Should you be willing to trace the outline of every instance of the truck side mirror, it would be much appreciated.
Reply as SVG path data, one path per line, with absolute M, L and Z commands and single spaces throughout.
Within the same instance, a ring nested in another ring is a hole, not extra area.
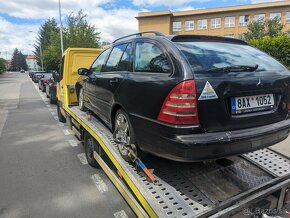
M 88 69 L 84 68 L 80 68 L 79 70 L 78 68 L 78 73 L 79 75 L 88 76 L 90 71 Z

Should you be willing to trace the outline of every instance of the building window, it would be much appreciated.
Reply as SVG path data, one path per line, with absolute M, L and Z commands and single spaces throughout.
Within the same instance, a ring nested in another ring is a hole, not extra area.
M 240 16 L 239 19 L 239 26 L 245 26 L 249 25 L 250 20 L 250 16 L 248 15 L 243 15 L 245 16 Z
M 229 27 L 227 28 L 231 27 L 235 27 L 235 17 L 225 17 L 225 27 Z
M 221 28 L 221 18 L 215 18 L 211 19 L 211 29 L 214 29 Z
M 286 23 L 290 23 L 290 12 L 287 12 L 286 15 Z
M 198 30 L 203 30 L 207 29 L 207 19 L 201 19 L 203 20 L 198 20 Z
M 173 32 L 176 32 L 181 31 L 181 22 L 173 22 Z
M 270 13 L 270 20 L 271 20 L 275 18 L 279 19 L 281 22 L 281 13 Z
M 254 16 L 254 21 L 258 21 L 263 22 L 265 21 L 265 14 L 257 14 L 255 15 Z
M 191 21 L 185 21 L 185 31 L 189 31 L 194 30 L 194 20 L 189 20 Z

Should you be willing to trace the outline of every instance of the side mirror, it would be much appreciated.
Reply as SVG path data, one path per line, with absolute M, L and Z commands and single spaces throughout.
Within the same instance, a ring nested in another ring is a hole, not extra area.
M 90 72 L 88 69 L 84 68 L 80 68 L 79 70 L 78 68 L 78 73 L 79 75 L 88 76 Z

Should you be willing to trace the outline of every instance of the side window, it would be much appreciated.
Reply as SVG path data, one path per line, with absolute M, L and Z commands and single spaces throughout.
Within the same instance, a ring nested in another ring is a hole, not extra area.
M 111 52 L 106 64 L 103 69 L 102 72 L 109 72 L 116 71 L 118 70 L 118 66 L 121 59 L 122 55 L 125 50 L 127 46 L 127 44 L 122 44 L 114 47 Z
M 137 72 L 145 72 L 166 73 L 170 73 L 171 71 L 171 66 L 169 61 L 166 56 L 158 46 L 154 44 L 145 42 L 143 43 L 139 42 L 137 43 L 136 44 L 135 56 L 134 65 L 134 71 Z
M 96 59 L 92 65 L 91 70 L 92 72 L 96 73 L 101 71 L 102 67 L 107 56 L 109 51 L 109 49 L 108 49 L 104 51 L 96 58 Z
M 127 47 L 123 54 L 121 59 L 118 65 L 118 66 L 117 70 L 120 71 L 129 71 L 130 67 L 130 62 L 131 50 L 132 46 L 130 42 Z

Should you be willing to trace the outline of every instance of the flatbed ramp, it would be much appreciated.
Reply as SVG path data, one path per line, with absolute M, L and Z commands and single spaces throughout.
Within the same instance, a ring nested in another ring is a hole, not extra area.
M 245 155 L 230 157 L 211 162 L 197 163 L 182 163 L 171 161 L 156 157 L 149 156 L 143 160 L 148 169 L 154 169 L 154 174 L 157 178 L 158 182 L 154 184 L 148 181 L 145 175 L 137 170 L 135 166 L 125 162 L 119 154 L 116 144 L 113 139 L 112 133 L 96 118 L 89 120 L 86 113 L 79 110 L 78 107 L 70 107 L 66 109 L 68 114 L 94 137 L 99 143 L 104 151 L 105 155 L 115 170 L 114 172 L 117 176 L 117 172 L 136 199 L 150 217 L 207 217 L 215 214 L 233 205 L 237 206 L 232 210 L 238 211 L 242 205 L 237 207 L 238 202 L 244 201 L 245 205 L 251 201 L 250 197 L 262 190 L 267 190 L 266 194 L 289 187 L 290 181 L 290 162 L 289 158 L 283 156 L 269 149 L 264 149 L 249 153 Z M 284 186 L 274 186 L 283 182 Z M 282 205 L 281 199 L 276 203 Z M 245 200 L 249 197 L 249 201 Z

